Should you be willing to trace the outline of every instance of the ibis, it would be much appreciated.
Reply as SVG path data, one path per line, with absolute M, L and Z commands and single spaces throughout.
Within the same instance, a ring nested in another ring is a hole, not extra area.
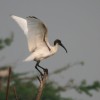
M 39 67 L 43 69 L 45 71 L 47 71 L 47 69 L 42 67 L 39 65 L 41 60 L 45 59 L 53 55 L 57 52 L 59 46 L 62 46 L 66 52 L 67 54 L 67 49 L 65 47 L 62 43 L 61 40 L 57 39 L 54 41 L 54 45 L 52 46 L 49 44 L 48 39 L 48 30 L 46 26 L 41 20 L 36 17 L 32 16 L 29 16 L 25 18 L 20 17 L 13 15 L 10 16 L 15 20 L 22 30 L 23 30 L 28 42 L 28 48 L 30 53 L 32 53 L 23 61 L 32 61 L 32 60 L 36 61 L 36 63 L 35 67 L 40 73 L 41 75 L 42 73 L 39 68 Z

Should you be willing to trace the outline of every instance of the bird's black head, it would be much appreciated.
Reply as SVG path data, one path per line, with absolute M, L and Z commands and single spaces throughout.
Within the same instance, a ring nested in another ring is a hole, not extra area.
M 57 39 L 54 41 L 54 45 L 58 44 L 62 47 L 63 47 L 67 54 L 67 49 L 65 47 L 61 42 L 61 40 Z
M 61 44 L 61 40 L 57 39 L 54 41 L 54 45 L 58 44 L 56 43 Z

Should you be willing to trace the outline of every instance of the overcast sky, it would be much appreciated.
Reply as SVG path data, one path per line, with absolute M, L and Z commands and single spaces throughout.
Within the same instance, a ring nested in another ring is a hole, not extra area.
M 27 46 L 27 42 L 22 30 L 19 27 L 10 17 L 11 13 L 12 14 L 19 16 L 24 17 L 24 18 L 30 15 L 38 17 L 40 19 L 47 25 L 49 33 L 49 38 L 50 44 L 53 44 L 53 41 L 58 38 L 62 40 L 62 42 L 66 47 L 68 51 L 67 55 L 64 50 L 60 48 L 56 55 L 45 60 L 41 62 L 41 65 L 47 67 L 51 73 L 54 69 L 66 66 L 68 63 L 72 63 L 80 61 L 84 61 L 85 63 L 86 64 L 82 67 L 78 66 L 72 68 L 56 77 L 49 77 L 61 83 L 62 84 L 66 83 L 68 79 L 73 78 L 78 82 L 79 82 L 84 79 L 88 80 L 88 83 L 91 83 L 96 80 L 100 80 L 100 0 L 47 0 L 1 0 L 0 3 L 0 38 L 4 38 L 10 35 L 10 32 L 14 32 L 15 38 L 14 36 L 14 41 L 10 47 L 6 47 L 4 50 L 0 51 L 0 66 L 7 64 L 17 66 L 16 71 L 20 72 L 27 71 L 31 71 L 33 70 L 36 74 L 36 71 L 34 67 L 35 63 L 35 62 L 22 63 L 21 60 L 28 56 L 29 54 Z M 86 94 L 80 95 L 79 95 L 73 91 L 70 91 L 63 95 L 66 96 L 72 96 L 79 99 L 80 100 L 98 100 L 100 97 L 99 93 L 93 92 L 94 96 L 91 98 L 85 95 Z

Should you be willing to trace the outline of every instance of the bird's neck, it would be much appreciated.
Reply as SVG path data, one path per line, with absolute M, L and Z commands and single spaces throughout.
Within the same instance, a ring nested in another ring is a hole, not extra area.
M 51 47 L 51 49 L 52 53 L 56 53 L 58 50 L 58 46 L 59 48 L 58 42 L 57 44 Z

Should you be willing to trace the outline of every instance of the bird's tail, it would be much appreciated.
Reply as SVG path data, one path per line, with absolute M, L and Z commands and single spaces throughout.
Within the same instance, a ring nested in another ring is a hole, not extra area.
M 31 55 L 27 57 L 27 58 L 23 60 L 23 62 L 32 61 L 34 60 L 34 55 L 32 53 Z

